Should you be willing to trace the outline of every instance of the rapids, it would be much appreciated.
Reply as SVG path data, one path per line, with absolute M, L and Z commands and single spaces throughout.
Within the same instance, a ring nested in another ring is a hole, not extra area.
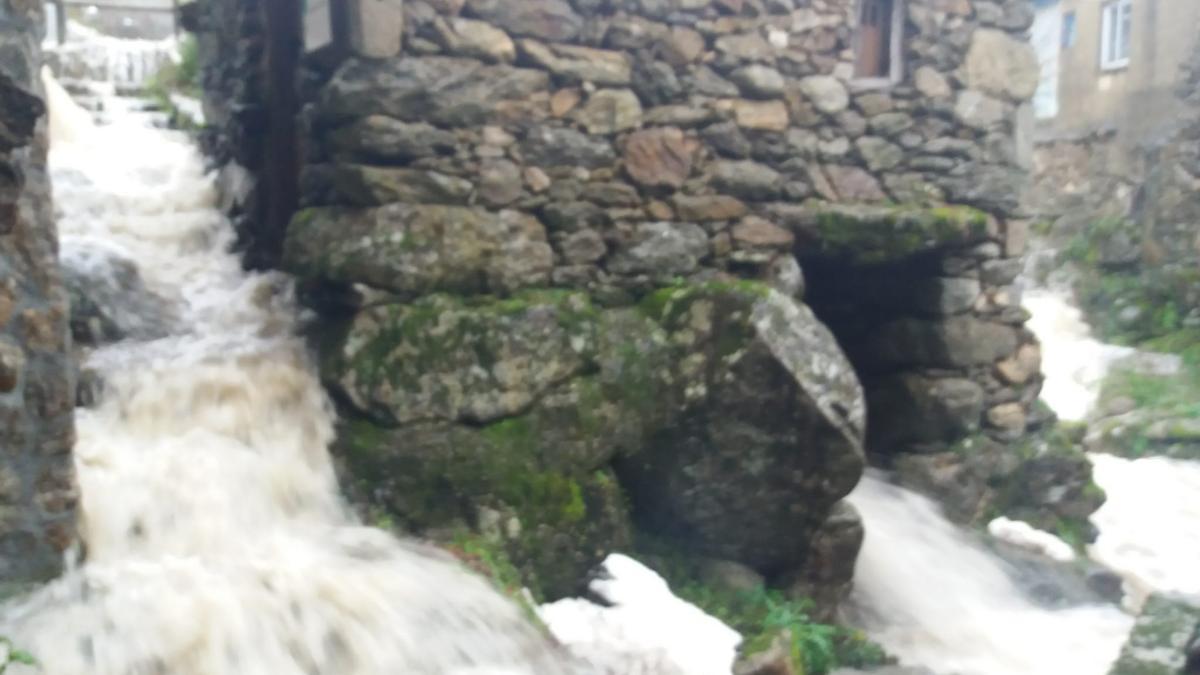
M 1105 675 L 1133 625 L 1133 616 L 1109 605 L 1042 608 L 1015 583 L 1013 572 L 974 535 L 950 523 L 932 501 L 884 481 L 879 475 L 868 475 L 850 497 L 865 519 L 867 535 L 857 565 L 851 613 L 868 634 L 908 664 L 927 666 L 938 673 L 962 675 Z M 1124 578 L 1124 609 L 1136 613 L 1149 593 L 1168 590 L 1200 595 L 1200 463 L 1160 458 L 1132 460 L 1092 453 L 1096 481 L 1106 492 L 1109 500 L 1091 517 L 1101 536 L 1088 549 L 1089 557 Z M 1042 343 L 1045 381 L 1042 398 L 1062 420 L 1083 421 L 1092 416 L 1105 375 L 1113 368 L 1132 368 L 1144 373 L 1168 375 L 1180 368 L 1178 357 L 1107 345 L 1093 338 L 1065 283 L 1059 283 L 1025 293 L 1024 304 L 1032 315 L 1029 325 Z
M 174 318 L 166 338 L 122 341 L 90 352 L 84 364 L 104 381 L 99 404 L 79 411 L 75 460 L 81 492 L 83 563 L 30 596 L 0 607 L 0 632 L 40 659 L 40 672 L 56 675 L 119 675 L 139 673 L 270 675 L 353 674 L 559 675 L 574 671 L 557 649 L 532 628 L 516 607 L 440 551 L 359 525 L 341 500 L 327 447 L 335 418 L 298 331 L 298 314 L 289 279 L 279 274 L 247 274 L 230 251 L 234 233 L 216 209 L 217 193 L 197 150 L 183 134 L 152 128 L 145 116 L 115 100 L 107 102 L 112 124 L 96 126 L 51 79 L 47 81 L 53 139 L 50 161 L 65 265 L 77 264 L 94 248 L 134 262 L 147 290 L 170 304 Z
M 603 662 L 606 634 L 638 633 L 623 639 L 643 652 L 619 654 L 620 667 L 582 666 L 531 628 L 517 608 L 438 550 L 360 525 L 341 499 L 328 448 L 335 416 L 315 373 L 312 356 L 298 335 L 303 319 L 286 275 L 245 273 L 231 250 L 233 232 L 217 209 L 217 192 L 197 150 L 183 134 L 153 128 L 147 115 L 115 96 L 105 100 L 106 125 L 97 125 L 49 78 L 51 161 L 64 264 L 103 274 L 115 260 L 133 264 L 147 292 L 171 309 L 154 337 L 137 337 L 88 352 L 84 366 L 104 383 L 97 405 L 79 411 L 75 457 L 81 492 L 83 550 L 67 575 L 29 596 L 0 607 L 0 633 L 39 657 L 42 671 L 56 675 L 159 673 L 256 675 L 392 673 L 471 675 L 559 675 L 596 670 L 621 675 L 647 668 L 645 654 L 666 648 L 647 637 L 657 627 L 648 599 L 687 617 L 653 578 L 639 569 L 625 570 L 638 594 L 608 611 L 569 600 L 556 634 Z M 1043 607 L 1025 594 L 1004 564 L 973 535 L 950 524 L 931 501 L 868 474 L 851 498 L 866 520 L 867 538 L 858 563 L 853 608 L 860 625 L 906 663 L 925 665 L 945 675 L 1102 675 L 1116 656 L 1133 619 L 1113 606 Z M 1102 533 L 1089 555 L 1125 577 L 1130 608 L 1151 590 L 1199 591 L 1194 571 L 1200 556 L 1200 467 L 1193 463 L 1094 456 L 1097 477 L 1110 499 L 1094 518 Z M 1041 290 L 1025 297 L 1045 353 L 1046 401 L 1064 419 L 1087 419 L 1107 368 L 1141 362 L 1148 368 L 1169 369 L 1170 361 L 1095 342 L 1066 294 Z M 134 82 L 149 66 L 105 65 L 107 76 Z M 736 639 L 710 623 L 705 629 L 725 655 Z M 675 629 L 668 646 L 684 654 L 691 631 Z M 672 673 L 682 659 L 673 659 L 645 672 Z
M 878 476 L 868 475 L 850 497 L 866 523 L 866 538 L 857 563 L 852 609 L 856 621 L 869 635 L 906 664 L 925 666 L 942 675 L 1104 675 L 1118 654 L 1134 620 L 1115 607 L 1099 605 L 1054 609 L 1039 606 L 1015 583 L 1004 563 L 979 543 L 978 538 L 948 521 L 934 502 L 908 490 L 888 484 Z

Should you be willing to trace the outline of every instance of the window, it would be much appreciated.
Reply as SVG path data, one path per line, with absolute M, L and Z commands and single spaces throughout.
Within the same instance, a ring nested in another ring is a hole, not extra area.
M 1068 49 L 1074 46 L 1077 38 L 1076 14 L 1073 10 L 1064 14 L 1062 19 L 1061 40 L 1061 45 L 1062 49 Z
M 861 4 L 857 40 L 856 76 L 865 79 L 898 79 L 900 54 L 899 42 L 896 38 L 900 29 L 898 8 L 901 0 L 862 0 Z
M 45 34 L 43 39 L 44 45 L 56 45 L 60 44 L 65 40 L 64 29 L 66 16 L 60 11 L 62 0 L 51 0 L 43 3 L 45 22 Z
M 1110 70 L 1122 68 L 1128 65 L 1130 61 L 1131 31 L 1132 23 L 1132 0 L 1116 0 L 1104 6 L 1102 14 L 1101 51 L 1100 61 L 1101 69 Z

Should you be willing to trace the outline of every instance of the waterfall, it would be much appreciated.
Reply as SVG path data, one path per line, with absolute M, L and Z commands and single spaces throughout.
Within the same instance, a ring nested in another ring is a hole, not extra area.
M 118 675 L 155 672 L 253 675 L 391 673 L 477 675 L 560 675 L 575 671 L 555 647 L 529 624 L 518 608 L 440 551 L 358 525 L 341 501 L 327 446 L 333 435 L 333 414 L 305 345 L 297 336 L 297 311 L 290 281 L 281 274 L 246 274 L 231 251 L 232 229 L 216 208 L 218 194 L 197 150 L 183 134 L 152 128 L 141 115 L 110 101 L 111 125 L 94 126 L 56 86 L 49 86 L 54 141 L 50 158 L 64 261 L 70 264 L 91 248 L 134 265 L 146 290 L 170 306 L 173 319 L 167 336 L 119 342 L 90 351 L 84 365 L 104 382 L 99 404 L 79 412 L 75 460 L 81 492 L 82 538 L 87 560 L 47 586 L 0 607 L 0 633 L 38 657 L 40 672 L 62 675 Z
M 56 66 L 55 71 L 58 77 L 76 81 L 108 83 L 122 90 L 140 90 L 146 88 L 155 74 L 166 64 L 180 61 L 177 39 L 171 37 L 160 40 L 137 40 L 112 37 L 72 20 L 68 25 L 66 40 L 61 44 L 50 44 L 45 46 Z
M 1013 580 L 1012 569 L 981 545 L 979 537 L 949 523 L 931 500 L 868 475 L 850 498 L 866 520 L 866 539 L 857 564 L 852 614 L 869 634 L 905 662 L 959 675 L 1104 675 L 1114 661 L 1133 624 L 1132 615 L 1110 606 L 1080 606 L 1057 610 L 1038 606 Z M 1092 454 L 1096 482 L 1107 492 L 1108 500 L 1092 517 L 1101 535 L 1088 549 L 1089 557 L 1125 579 L 1125 609 L 1136 613 L 1149 592 L 1166 591 L 1200 594 L 1200 578 L 1195 574 L 1200 556 L 1200 463 L 1158 458 L 1131 460 L 1100 454 Z M 1065 284 L 1060 283 L 1027 292 L 1023 303 L 1032 314 L 1029 324 L 1042 343 L 1046 381 L 1041 398 L 1064 420 L 1087 420 L 1093 412 L 1105 376 L 1112 368 L 1127 368 L 1150 374 L 1169 375 L 1181 368 L 1178 356 L 1145 353 L 1096 341 Z
M 1091 517 L 1101 535 L 1088 549 L 1089 557 L 1121 575 L 1125 582 L 1125 607 L 1136 612 L 1151 591 L 1200 594 L 1200 577 L 1195 573 L 1200 560 L 1200 462 L 1161 458 L 1127 459 L 1093 452 L 1090 456 L 1096 481 L 1107 493 L 1107 502 Z M 1061 418 L 1082 421 L 1092 417 L 1104 377 L 1113 369 L 1129 370 L 1148 375 L 1169 376 L 1179 373 L 1183 363 L 1177 355 L 1142 352 L 1131 348 L 1105 344 L 1094 338 L 1070 292 L 1070 271 L 1064 271 L 1045 286 L 1027 294 L 1025 304 L 1033 316 L 1029 324 L 1043 345 L 1046 382 L 1042 398 Z
M 887 484 L 877 476 L 868 475 L 850 497 L 866 522 L 866 538 L 857 564 L 852 613 L 863 629 L 904 663 L 925 666 L 939 673 L 965 675 L 1104 675 L 1116 657 L 1134 620 L 1116 608 L 1107 606 L 1084 606 L 1061 609 L 1043 608 L 1027 597 L 1000 560 L 980 544 L 974 536 L 949 522 L 935 503 L 908 490 Z

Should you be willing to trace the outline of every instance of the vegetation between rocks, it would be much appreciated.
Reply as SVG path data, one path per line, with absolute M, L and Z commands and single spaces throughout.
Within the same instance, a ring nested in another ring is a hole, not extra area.
M 1150 374 L 1117 369 L 1108 376 L 1102 386 L 1100 408 L 1111 414 L 1098 423 L 1096 431 L 1101 449 L 1128 457 L 1163 455 L 1188 459 L 1200 459 L 1200 329 L 1184 329 L 1143 342 L 1138 347 L 1145 350 L 1178 355 L 1182 360 L 1181 371 L 1168 375 Z
M 37 664 L 36 659 L 28 652 L 20 649 L 15 646 L 9 638 L 0 635 L 0 673 L 6 672 L 9 666 L 16 664 L 33 666 Z
M 189 35 L 180 40 L 179 47 L 179 62 L 169 62 L 164 66 L 151 78 L 147 93 L 161 108 L 169 113 L 172 124 L 186 130 L 196 129 L 196 122 L 177 108 L 171 96 L 177 93 L 199 100 L 204 95 L 201 84 L 197 40 Z
M 885 664 L 888 659 L 882 648 L 870 641 L 858 630 L 817 622 L 810 617 L 811 605 L 808 601 L 788 599 L 782 592 L 761 587 L 745 590 L 722 589 L 692 581 L 672 588 L 678 596 L 724 622 L 743 636 L 742 657 L 751 656 L 769 649 L 781 638 L 786 641 L 792 666 L 798 675 L 823 675 L 841 667 L 866 667 Z

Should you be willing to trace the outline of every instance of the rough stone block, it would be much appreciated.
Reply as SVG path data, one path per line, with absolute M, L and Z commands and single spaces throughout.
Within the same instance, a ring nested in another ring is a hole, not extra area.
M 403 0 L 347 0 L 345 13 L 349 37 L 349 45 L 352 52 L 361 57 L 373 59 L 382 59 L 394 57 L 400 53 L 404 24 Z

